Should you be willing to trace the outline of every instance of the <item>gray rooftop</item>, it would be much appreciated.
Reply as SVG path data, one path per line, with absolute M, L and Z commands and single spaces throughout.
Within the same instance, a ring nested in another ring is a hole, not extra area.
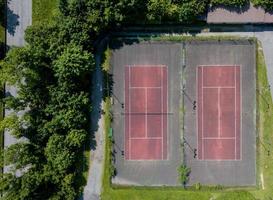
M 269 13 L 267 12 L 263 9 L 259 7 L 255 7 L 251 4 L 248 5 L 241 9 L 231 9 L 224 7 L 210 7 L 207 16 L 207 23 L 215 24 L 226 23 L 232 23 L 236 24 L 245 23 L 273 23 L 273 12 Z

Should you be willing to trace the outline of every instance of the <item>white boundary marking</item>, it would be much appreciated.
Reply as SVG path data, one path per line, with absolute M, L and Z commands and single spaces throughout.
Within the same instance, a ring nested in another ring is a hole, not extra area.
M 198 68 L 200 67 L 202 70 L 202 94 L 201 96 L 203 97 L 203 67 L 216 67 L 220 66 L 227 67 L 234 67 L 234 68 L 236 72 L 237 67 L 239 67 L 240 75 L 240 126 L 241 124 L 240 129 L 240 159 L 237 159 L 236 156 L 236 150 L 235 153 L 235 158 L 233 159 L 204 159 L 203 143 L 203 139 L 209 139 L 203 137 L 203 129 L 202 132 L 202 160 L 201 158 L 200 160 L 198 155 L 198 160 L 213 161 L 241 161 L 242 159 L 242 80 L 241 65 L 198 65 L 196 69 L 196 88 L 197 103 L 198 101 L 199 103 L 198 94 Z M 197 152 L 199 147 L 198 140 L 198 128 L 199 130 L 198 123 L 198 113 L 197 115 L 197 121 L 196 119 L 197 125 Z M 203 128 L 203 99 L 202 100 L 202 130 Z M 198 102 L 197 104 L 197 113 L 199 108 L 198 109 Z M 237 136 L 235 133 L 235 141 Z M 236 91 L 236 84 L 235 86 L 235 93 Z M 229 87 L 224 87 L 225 88 L 231 88 Z M 237 108 L 237 105 L 234 106 Z M 220 138 L 221 139 L 226 139 L 224 138 Z M 236 75 L 235 78 L 236 79 L 237 79 Z M 236 96 L 235 94 L 235 98 L 236 100 Z M 235 146 L 236 148 L 236 144 L 235 142 Z M 222 87 L 220 87 L 220 88 L 224 88 Z M 218 138 L 216 138 L 216 139 L 220 139 Z
M 261 179 L 261 183 L 263 191 L 265 189 L 264 182 L 264 177 L 262 172 L 260 175 Z
M 161 145 L 161 155 L 163 161 L 163 149 L 164 143 L 163 128 L 163 116 L 165 115 L 161 115 L 161 138 L 162 136 Z M 161 66 L 161 113 L 163 113 L 163 69 Z
M 166 111 L 168 114 L 169 108 L 168 100 L 169 96 L 169 91 L 168 84 L 169 86 L 168 81 L 169 81 L 168 74 L 168 67 L 169 66 L 165 65 L 166 69 L 166 92 L 167 90 L 166 95 L 167 93 L 166 102 Z M 166 147 L 165 151 L 167 151 L 166 159 L 167 161 L 169 157 L 168 156 L 169 152 L 168 150 L 169 146 L 169 142 L 168 125 L 169 127 L 168 122 L 169 120 L 167 116 L 166 118 L 166 141 L 167 139 L 166 143 Z M 163 138 L 164 140 L 164 137 Z
M 147 137 L 149 138 L 145 137 L 132 137 L 131 140 L 138 140 L 142 139 L 145 140 L 150 139 L 148 140 L 152 139 L 157 140 L 162 139 L 162 137 Z
M 208 89 L 233 89 L 236 87 L 230 86 L 203 86 L 203 88 Z
M 202 132 L 201 130 L 202 136 L 202 158 L 204 161 L 204 142 L 203 137 L 204 139 L 203 130 L 203 115 L 204 105 L 203 88 L 204 83 L 203 82 L 203 66 L 201 67 L 202 71 L 201 69 L 202 73 L 202 77 L 201 75 L 202 79 L 202 83 L 201 81 L 202 85 L 201 88 L 202 86 L 202 116 L 201 114 L 202 119 L 201 124 L 202 122 Z
M 131 66 L 129 66 L 129 82 L 128 86 L 129 90 L 128 89 L 129 97 L 128 96 L 129 103 L 128 101 L 129 107 L 128 109 L 130 114 L 131 110 L 131 101 L 130 103 L 131 99 L 131 95 L 130 91 L 131 83 Z M 128 132 L 129 140 L 129 153 L 128 151 L 129 156 L 128 156 L 130 160 L 131 158 L 131 117 L 129 114 L 129 134 Z
M 237 66 L 239 67 L 240 77 L 240 159 L 238 160 L 242 160 L 242 149 L 243 151 L 242 144 L 242 132 L 243 134 L 242 129 L 242 113 L 243 109 L 242 104 L 242 73 L 241 71 L 242 65 Z M 256 94 L 255 97 L 256 99 Z M 256 121 L 256 116 L 255 119 Z M 256 85 L 255 86 L 256 88 Z
M 126 88 L 126 84 L 129 84 L 127 83 L 126 82 L 126 74 L 128 65 L 125 65 L 124 68 L 124 90 L 123 101 L 125 105 L 124 109 L 126 109 L 126 99 L 125 95 L 126 97 L 126 91 L 127 93 Z M 123 147 L 125 152 L 126 152 L 126 142 L 127 144 L 126 137 L 126 116 L 124 116 L 124 135 L 123 133 L 124 137 L 124 142 Z M 129 153 L 128 151 L 128 156 L 127 161 L 129 158 Z M 125 154 L 125 158 L 124 158 L 126 161 L 126 153 Z
M 217 89 L 218 95 L 217 93 L 218 99 L 218 138 L 222 137 L 221 136 L 221 124 L 220 124 L 221 122 L 220 118 L 221 114 L 220 101 L 220 92 L 221 92 L 220 88 Z
M 142 64 L 140 65 L 130 65 L 130 66 L 135 68 L 140 67 L 159 67 L 157 68 L 168 67 L 165 65 L 150 65 L 146 64 Z
M 233 139 L 234 141 L 235 137 L 205 137 L 202 139 L 206 140 L 204 139 L 221 139 L 219 140 L 224 139 Z
M 128 96 L 129 102 L 129 113 L 131 113 L 131 108 L 130 110 L 131 105 L 130 100 L 131 100 L 130 95 L 131 97 L 130 90 L 135 89 L 145 89 L 146 97 L 146 115 L 145 113 L 146 119 L 146 137 L 131 137 L 130 131 L 131 127 L 131 118 L 129 114 L 129 141 L 128 157 L 127 161 L 154 161 L 158 160 L 162 161 L 164 156 L 163 150 L 164 144 L 163 125 L 163 121 L 161 125 L 162 137 L 148 137 L 147 134 L 147 115 L 148 117 L 147 108 L 147 90 L 150 89 L 161 89 L 161 101 L 162 99 L 161 106 L 161 112 L 162 114 L 163 106 L 163 94 L 162 90 L 164 90 L 163 81 L 163 70 L 162 70 L 165 66 L 166 70 L 167 68 L 166 72 L 167 86 L 166 84 L 167 94 L 167 113 L 168 111 L 168 66 L 164 65 L 125 65 L 127 66 L 124 66 L 129 68 L 129 83 L 128 87 L 129 97 Z M 162 141 L 162 159 L 131 159 L 131 140 L 135 140 L 133 139 L 152 139 L 157 140 L 161 139 Z M 161 68 L 161 83 L 161 87 L 131 87 L 131 67 L 156 67 Z M 167 136 L 167 149 L 168 147 L 168 118 L 166 122 L 167 124 L 167 128 L 166 132 Z M 123 149 L 126 149 L 126 140 L 124 143 L 125 148 Z M 126 129 L 124 132 L 124 137 L 126 134 Z M 163 114 L 161 117 L 162 121 L 163 119 Z M 124 96 L 124 103 L 125 101 L 125 94 Z
M 145 91 L 145 95 L 146 101 L 145 105 L 146 109 L 145 110 L 146 114 L 145 119 L 145 137 L 148 138 L 148 124 L 147 126 L 148 119 L 147 110 L 148 104 L 147 106 L 148 102 L 148 94 L 147 96 L 148 92 L 146 87 Z
M 130 89 L 161 89 L 161 87 L 138 87 L 132 86 L 134 87 L 130 87 Z
M 196 92 L 195 90 L 196 94 L 196 103 L 197 101 L 196 106 L 197 113 L 196 116 L 196 132 L 197 138 L 196 136 L 197 140 L 197 156 L 198 160 L 200 160 L 199 157 L 199 122 L 198 118 L 199 114 L 199 98 L 198 94 L 199 88 L 198 73 L 199 67 L 198 65 L 196 68 L 195 75 L 196 73 Z
M 234 90 L 235 96 L 234 94 L 235 102 L 235 107 L 234 105 L 235 111 L 235 115 L 234 119 L 235 123 L 235 132 L 234 130 L 235 136 L 235 160 L 237 160 L 237 147 L 236 149 L 237 143 L 237 122 L 236 124 L 237 118 L 237 112 L 236 114 L 237 110 L 237 106 L 236 101 L 237 103 L 236 99 L 237 99 L 236 93 L 237 87 L 236 83 L 237 85 L 236 81 L 237 83 L 236 79 L 237 79 L 236 73 L 237 69 L 238 68 L 234 67 L 235 71 L 234 69 L 234 76 L 235 92 Z

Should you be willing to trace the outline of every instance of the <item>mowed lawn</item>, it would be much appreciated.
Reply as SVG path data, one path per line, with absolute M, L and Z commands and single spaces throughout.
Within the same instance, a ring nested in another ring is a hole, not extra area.
M 48 23 L 52 22 L 53 18 L 58 14 L 58 0 L 32 0 L 33 5 L 32 8 L 32 13 L 33 11 L 32 18 L 32 23 L 34 24 L 44 22 L 44 23 Z
M 267 75 L 266 65 L 265 65 L 263 52 L 260 47 L 256 55 L 258 56 L 257 63 L 257 81 L 258 79 L 257 88 L 257 105 L 258 103 L 257 110 L 257 123 L 259 131 L 259 138 L 257 142 L 257 151 L 258 155 L 257 160 L 258 160 L 257 165 L 258 166 L 257 171 L 257 184 L 259 184 L 260 190 L 256 190 L 252 192 L 255 197 L 259 199 L 269 199 L 269 200 L 273 198 L 273 136 L 273 106 L 271 94 L 268 86 L 269 86 Z M 261 180 L 263 176 L 263 181 Z M 271 86 L 271 90 L 273 89 Z

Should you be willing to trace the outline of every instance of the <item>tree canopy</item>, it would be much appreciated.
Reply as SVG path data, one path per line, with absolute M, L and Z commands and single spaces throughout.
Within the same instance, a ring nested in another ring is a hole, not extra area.
M 14 114 L 7 117 L 1 123 L 0 129 L 9 130 L 11 134 L 18 138 L 25 137 L 24 141 L 15 144 L 6 149 L 4 153 L 5 165 L 10 165 L 10 173 L 5 173 L 0 180 L 0 188 L 4 193 L 3 199 L 75 199 L 82 191 L 83 185 L 78 185 L 77 178 L 82 175 L 76 166 L 83 153 L 83 147 L 88 137 L 88 120 L 91 107 L 89 97 L 90 75 L 94 67 L 94 57 L 92 53 L 92 38 L 89 34 L 90 29 L 86 27 L 88 22 L 82 17 L 65 16 L 61 15 L 53 25 L 43 24 L 30 27 L 26 32 L 27 45 L 22 48 L 14 48 L 9 51 L 6 57 L 1 63 L 1 81 L 18 87 L 18 96 L 5 98 L 6 106 L 14 110 Z M 25 110 L 23 116 L 17 117 L 16 112 Z
M 220 5 L 232 7 L 238 7 L 240 8 L 248 4 L 246 3 L 249 3 L 249 0 L 211 0 L 211 4 L 214 5 Z
M 25 139 L 7 148 L 1 156 L 1 165 L 4 165 L 2 157 L 5 156 L 5 166 L 10 165 L 10 172 L 3 175 L 0 179 L 0 189 L 4 194 L 3 199 L 9 200 L 30 199 L 74 199 L 82 192 L 83 184 L 79 184 L 78 178 L 82 175 L 78 166 L 79 159 L 82 155 L 84 146 L 89 137 L 89 113 L 92 107 L 89 97 L 93 95 L 89 91 L 91 83 L 90 76 L 95 65 L 94 52 L 94 42 L 100 34 L 119 25 L 138 22 L 147 23 L 163 23 L 168 22 L 191 23 L 206 11 L 208 4 L 212 2 L 225 4 L 225 0 L 95 0 L 59 0 L 59 7 L 60 12 L 53 23 L 43 23 L 34 25 L 27 29 L 25 37 L 27 44 L 24 48 L 12 48 L 7 54 L 5 59 L 0 62 L 0 74 L 1 82 L 17 86 L 19 95 L 15 97 L 10 96 L 4 99 L 6 107 L 15 111 L 0 123 L 0 130 L 7 130 L 16 137 Z M 185 185 L 190 170 L 182 165 L 179 169 L 181 181 Z M 240 5 L 246 1 L 232 0 L 231 4 Z M 25 111 L 21 117 L 15 114 L 20 111 Z M 268 2 L 268 8 L 272 8 Z
M 273 1 L 271 0 L 252 0 L 255 6 L 259 6 L 265 9 L 266 11 L 271 12 L 273 11 Z

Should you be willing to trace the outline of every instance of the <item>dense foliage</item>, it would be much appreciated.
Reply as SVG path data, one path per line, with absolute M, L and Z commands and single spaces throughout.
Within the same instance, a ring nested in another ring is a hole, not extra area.
M 148 8 L 147 18 L 149 22 L 150 23 L 154 22 L 155 23 L 160 23 L 165 21 L 178 22 L 191 22 L 197 19 L 197 17 L 204 13 L 205 13 L 208 1 L 204 0 L 183 0 L 179 1 L 161 0 L 150 0 L 148 1 L 147 10 Z
M 246 3 L 249 3 L 249 0 L 211 0 L 211 4 L 214 5 L 220 5 L 232 7 L 242 7 L 248 4 Z
M 89 99 L 89 78 L 94 65 L 94 60 L 91 46 L 92 38 L 86 25 L 85 17 L 76 17 L 72 16 L 60 16 L 53 25 L 44 24 L 33 26 L 26 31 L 26 37 L 27 45 L 23 48 L 15 48 L 9 51 L 5 59 L 1 64 L 1 81 L 17 86 L 19 90 L 18 97 L 9 97 L 5 98 L 6 106 L 16 112 L 26 110 L 22 117 L 17 117 L 16 113 L 9 115 L 1 124 L 1 129 L 10 130 L 11 134 L 18 138 L 24 137 L 25 139 L 9 147 L 4 153 L 5 165 L 11 165 L 10 172 L 1 177 L 0 188 L 4 193 L 4 199 L 74 199 L 81 192 L 82 186 L 78 181 L 82 178 L 81 167 L 77 167 L 82 157 L 83 146 L 88 137 L 88 118 L 91 106 Z
M 273 11 L 273 1 L 271 0 L 210 0 L 211 5 L 214 6 L 227 6 L 231 8 L 241 8 L 249 4 L 250 2 L 254 4 L 254 6 L 259 6 L 263 8 L 268 12 Z
M 252 1 L 255 6 L 260 6 L 266 10 L 266 11 L 270 12 L 271 11 L 272 13 L 273 9 L 273 1 L 271 0 L 252 0 Z

